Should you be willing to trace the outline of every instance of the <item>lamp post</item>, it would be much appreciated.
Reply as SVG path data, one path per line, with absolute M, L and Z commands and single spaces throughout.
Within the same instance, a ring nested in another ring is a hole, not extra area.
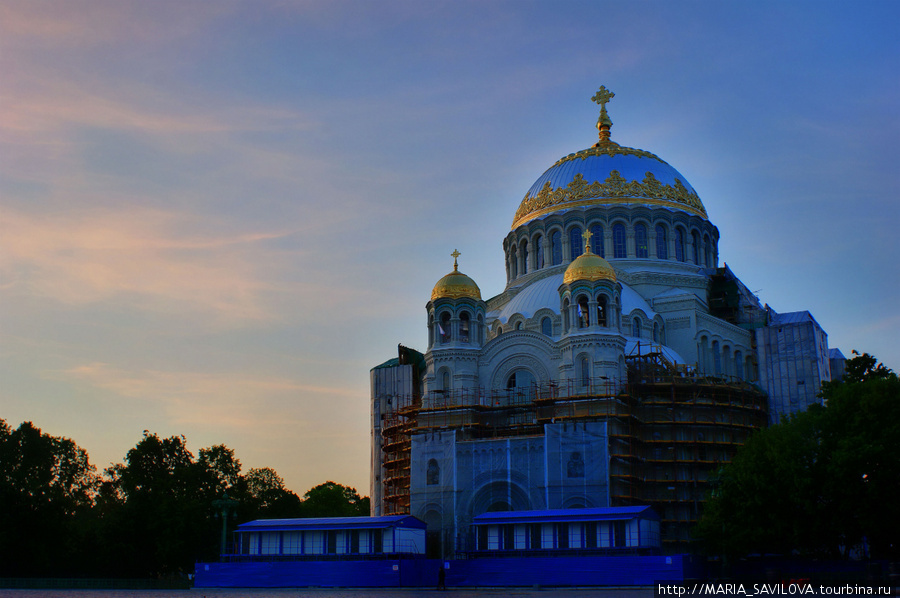
M 229 516 L 235 519 L 238 502 L 229 498 L 226 491 L 221 499 L 214 500 L 212 504 L 216 511 L 215 516 L 222 519 L 222 525 L 220 549 L 220 559 L 224 559 L 227 529 L 227 523 Z

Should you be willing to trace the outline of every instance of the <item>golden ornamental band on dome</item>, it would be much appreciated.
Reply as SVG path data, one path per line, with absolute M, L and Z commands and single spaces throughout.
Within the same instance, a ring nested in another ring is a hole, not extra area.
M 707 213 L 697 193 L 677 170 L 651 152 L 622 146 L 610 139 L 611 120 L 606 112 L 606 103 L 616 95 L 602 86 L 592 99 L 601 105 L 601 113 L 597 123 L 599 141 L 589 148 L 565 156 L 552 165 L 532 186 L 523 199 L 513 218 L 512 230 L 533 220 L 561 210 L 603 205 L 640 204 L 670 208 L 708 219 Z
M 481 295 L 480 290 L 476 283 L 469 277 L 458 271 L 458 264 L 457 259 L 460 254 L 457 249 L 451 255 L 454 259 L 454 270 L 440 279 L 434 287 L 431 296 L 432 301 L 443 298 L 453 299 L 466 298 L 481 300 Z

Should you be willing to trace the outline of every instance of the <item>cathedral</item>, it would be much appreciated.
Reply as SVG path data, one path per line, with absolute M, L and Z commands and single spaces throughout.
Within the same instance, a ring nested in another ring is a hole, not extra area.
M 672 552 L 684 549 L 717 470 L 755 430 L 817 402 L 818 388 L 842 367 L 842 354 L 828 346 L 826 334 L 809 312 L 778 313 L 760 301 L 718 257 L 719 234 L 696 190 L 677 170 L 653 153 L 613 142 L 607 104 L 615 95 L 602 86 L 592 99 L 600 105 L 597 143 L 556 160 L 528 189 L 512 217 L 511 229 L 502 242 L 507 285 L 499 295 L 485 298 L 454 250 L 452 270 L 436 282 L 422 314 L 429 336 L 424 352 L 400 345 L 397 356 L 371 370 L 372 462 L 371 490 L 372 515 L 411 514 L 426 523 L 429 554 L 447 559 L 474 546 L 472 520 L 487 512 L 649 506 L 660 516 L 663 546 Z

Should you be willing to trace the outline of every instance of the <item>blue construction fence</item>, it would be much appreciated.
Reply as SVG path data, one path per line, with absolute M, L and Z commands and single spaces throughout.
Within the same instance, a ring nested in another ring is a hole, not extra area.
M 438 587 L 440 567 L 445 567 L 445 583 L 447 587 L 588 586 L 647 586 L 659 583 L 680 583 L 686 578 L 685 571 L 690 569 L 690 557 L 683 555 L 666 556 L 594 556 L 482 558 L 444 561 L 433 559 L 325 560 L 286 561 L 282 560 L 197 563 L 194 587 Z

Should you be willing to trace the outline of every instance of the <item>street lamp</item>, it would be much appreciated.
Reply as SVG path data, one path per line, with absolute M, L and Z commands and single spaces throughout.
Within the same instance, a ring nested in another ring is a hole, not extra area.
M 222 519 L 222 525 L 220 549 L 220 558 L 224 560 L 227 528 L 227 523 L 229 516 L 236 519 L 236 512 L 239 502 L 228 497 L 226 491 L 221 499 L 216 499 L 211 503 L 216 510 L 215 517 Z

